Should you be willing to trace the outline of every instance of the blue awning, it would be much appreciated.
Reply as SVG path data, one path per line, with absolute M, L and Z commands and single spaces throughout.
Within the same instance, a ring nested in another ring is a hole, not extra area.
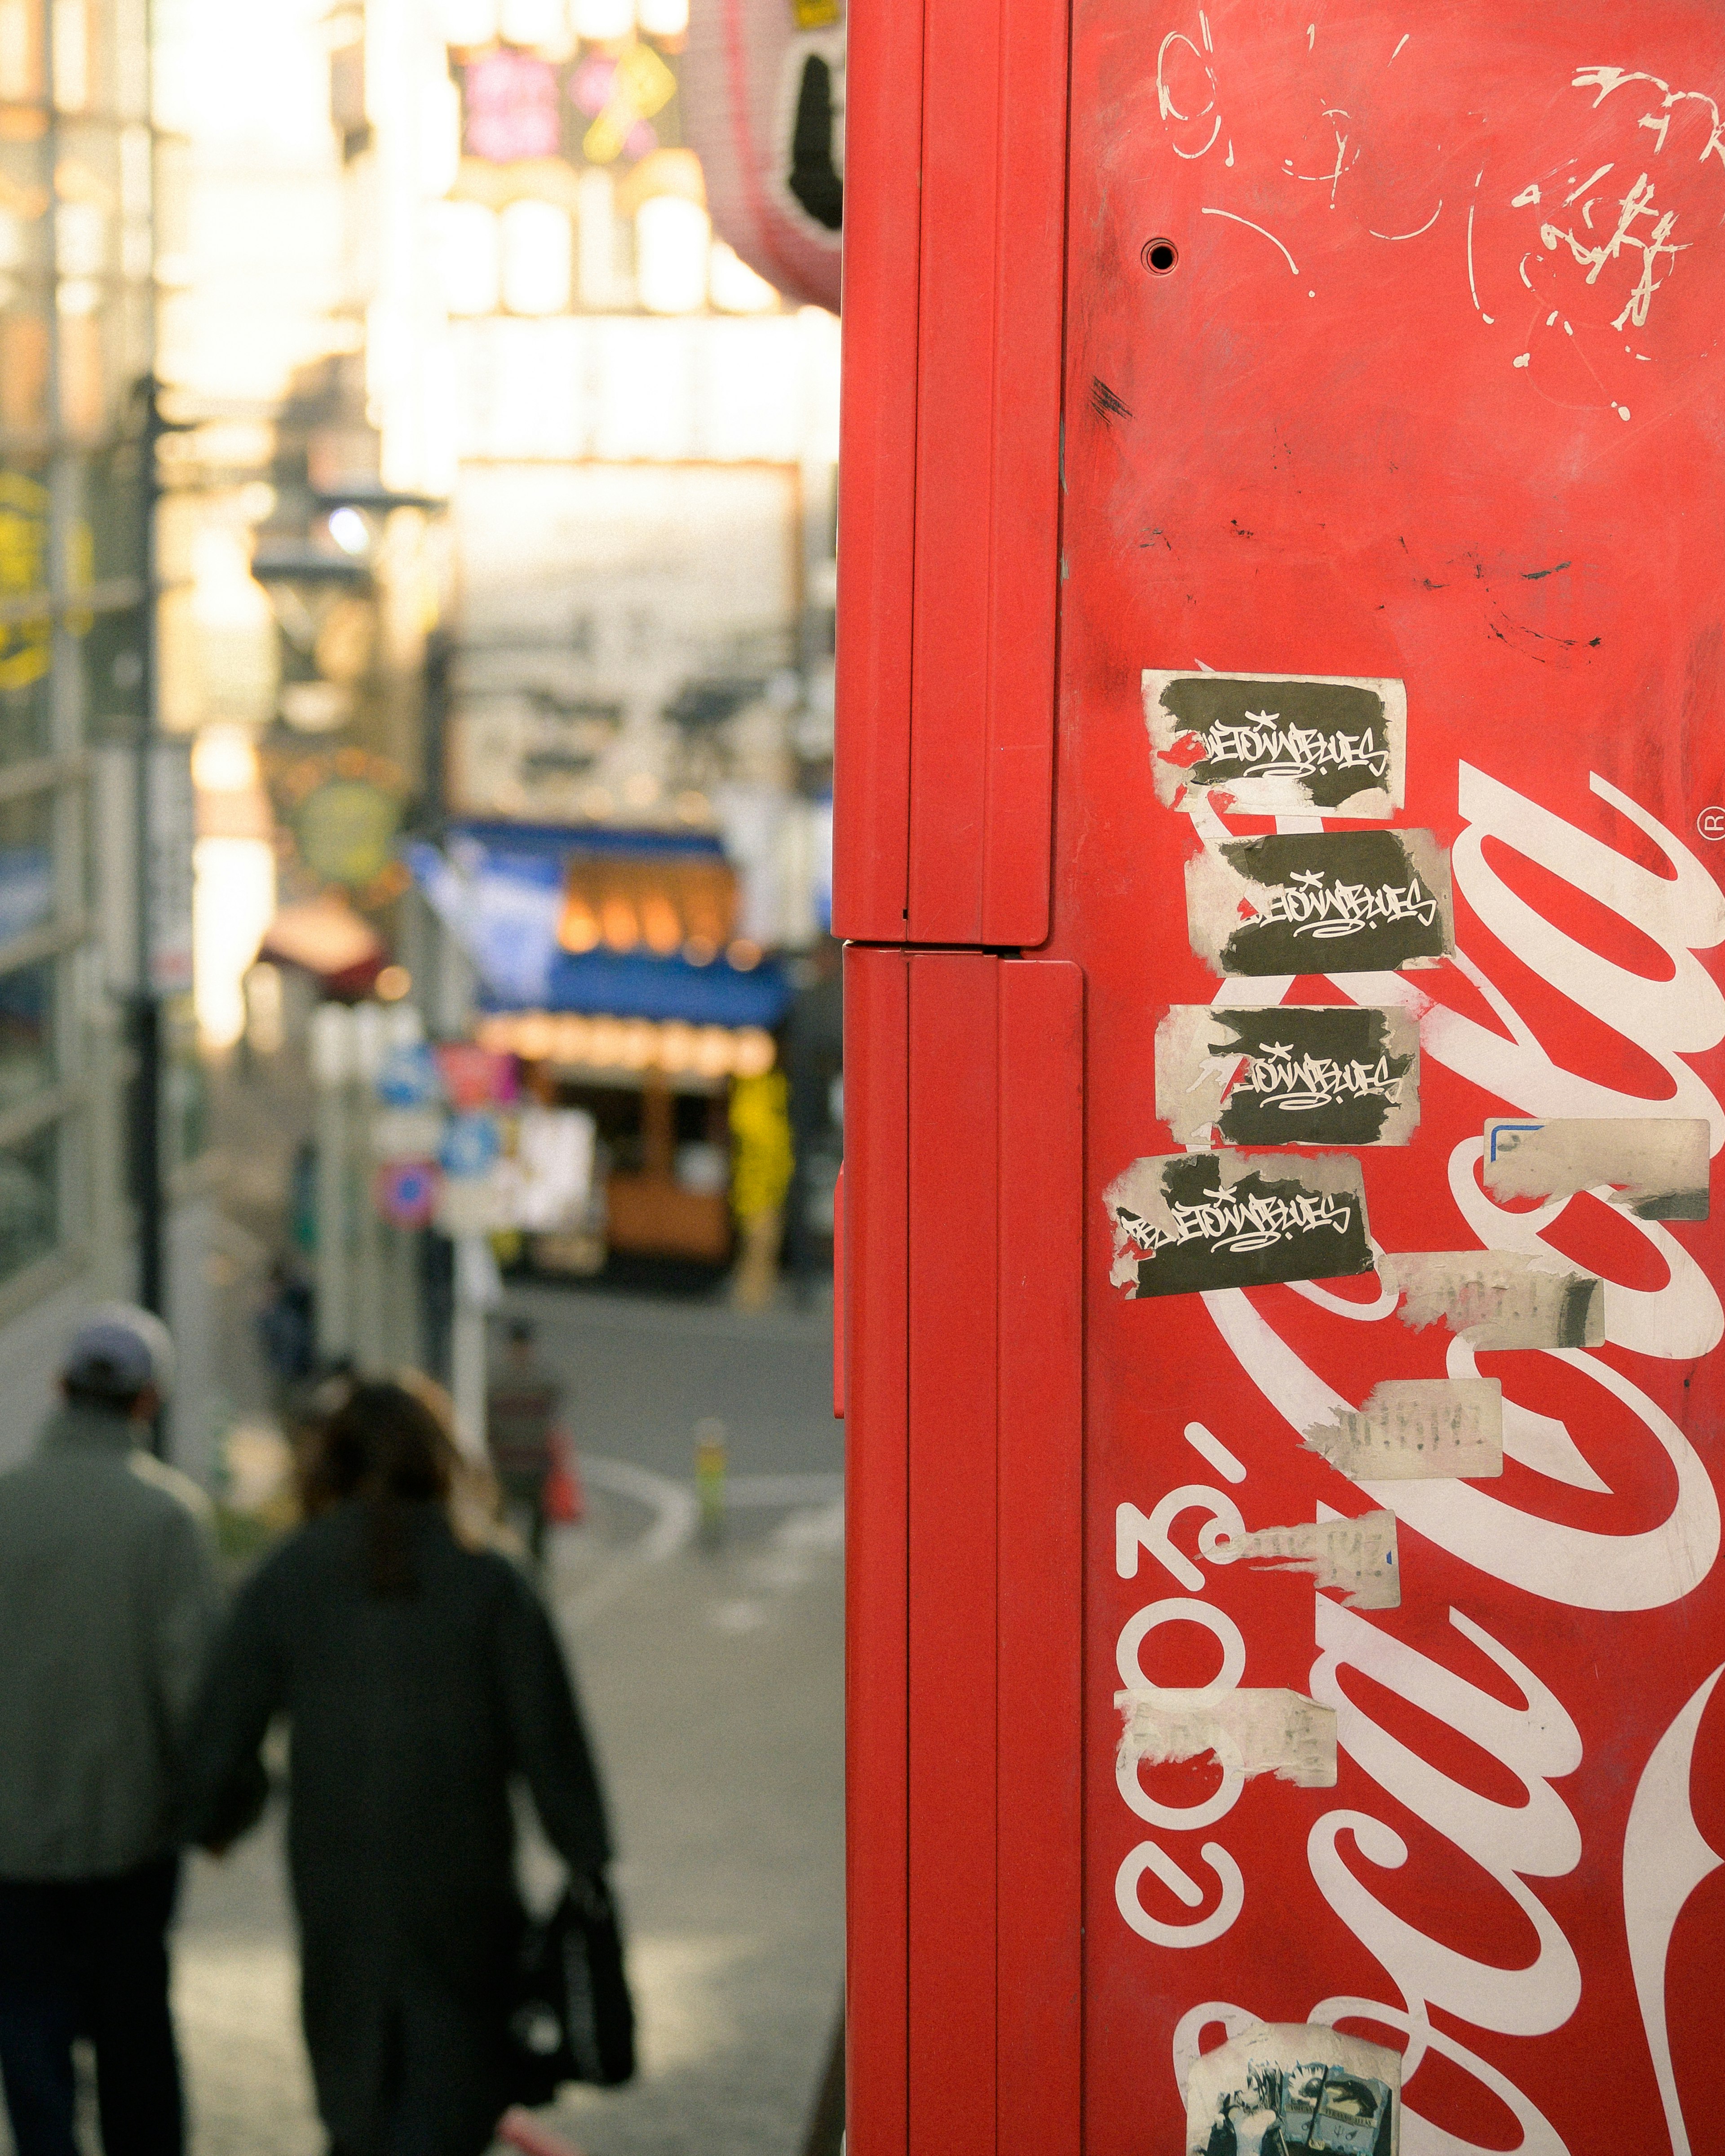
M 578 954 L 558 949 L 550 966 L 543 998 L 531 1008 L 588 1015 L 680 1020 L 702 1025 L 776 1027 L 787 1010 L 793 991 L 781 968 L 769 960 L 742 972 L 721 958 L 699 968 L 678 957 L 662 957 L 598 950 Z M 505 1010 L 525 1007 L 485 993 L 481 999 L 486 1010 Z
M 423 840 L 408 842 L 402 851 L 428 901 L 471 960 L 478 977 L 478 1003 L 487 1012 L 535 1010 L 771 1029 L 784 1016 L 793 991 L 782 968 L 770 960 L 739 968 L 721 955 L 701 966 L 682 957 L 596 949 L 579 954 L 557 943 L 566 860 L 593 852 L 723 856 L 718 840 L 706 835 L 470 823 L 452 828 L 447 851 Z

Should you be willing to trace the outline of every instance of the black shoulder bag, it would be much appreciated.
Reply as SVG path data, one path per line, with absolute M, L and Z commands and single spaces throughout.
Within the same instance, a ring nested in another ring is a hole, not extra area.
M 614 1905 L 603 1873 L 590 1871 L 573 1876 L 556 1907 L 546 1919 L 529 1924 L 523 1942 L 509 2028 L 511 2100 L 528 2106 L 551 2102 L 560 2085 L 572 2081 L 614 2087 L 631 2080 L 635 2070 L 634 2010 L 625 1974 L 623 1938 Z

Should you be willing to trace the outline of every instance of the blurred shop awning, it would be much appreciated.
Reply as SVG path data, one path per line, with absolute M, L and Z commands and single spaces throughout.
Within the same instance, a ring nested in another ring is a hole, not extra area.
M 444 845 L 410 841 L 403 855 L 427 901 L 475 967 L 480 1007 L 488 1012 L 532 1011 L 771 1029 L 785 1015 L 793 992 L 783 969 L 757 947 L 732 935 L 735 880 L 718 840 L 703 833 L 470 823 L 452 827 Z
M 279 907 L 264 936 L 257 957 L 264 962 L 300 968 L 318 979 L 327 993 L 340 998 L 366 995 L 387 958 L 387 952 L 376 931 L 346 901 L 326 897 Z

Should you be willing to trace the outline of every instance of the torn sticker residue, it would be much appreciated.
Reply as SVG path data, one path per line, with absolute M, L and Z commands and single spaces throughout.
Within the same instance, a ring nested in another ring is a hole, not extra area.
M 1210 788 L 1224 788 L 1233 809 L 1244 814 L 1320 814 L 1343 818 L 1386 819 L 1400 810 L 1404 793 L 1406 694 L 1402 681 L 1385 679 L 1146 671 L 1141 678 L 1158 798 L 1176 808 Z
M 1347 2035 L 1323 2024 L 1278 2025 L 1258 2023 L 1196 2058 L 1189 2069 L 1186 2085 L 1186 2156 L 1214 2156 L 1224 2149 L 1240 2156 L 1271 2156 L 1271 2152 L 1334 2152 L 1336 2156 L 1399 2156 L 1402 2060 L 1398 2051 Z
M 1702 1221 L 1708 1218 L 1710 1160 L 1707 1123 L 1700 1117 L 1626 1117 L 1592 1119 L 1489 1119 L 1485 1125 L 1482 1173 L 1487 1193 L 1498 1202 L 1516 1199 L 1556 1199 L 1592 1190 L 1645 1220 Z
M 1341 1409 L 1332 1419 L 1309 1426 L 1303 1434 L 1307 1449 L 1318 1453 L 1343 1474 L 1358 1481 L 1497 1477 L 1502 1472 L 1502 1407 L 1501 1383 L 1491 1378 L 1386 1380 L 1375 1387 L 1361 1409 Z
M 1237 1537 L 1223 1533 L 1214 1540 L 1214 1562 L 1219 1563 L 1264 1560 L 1276 1568 L 1312 1575 L 1318 1589 L 1342 1589 L 1346 1606 L 1365 1609 L 1399 1608 L 1401 1599 L 1396 1516 L 1389 1510 L 1377 1510 L 1361 1516 L 1257 1529 Z
M 1389 971 L 1435 963 L 1453 952 L 1453 918 L 1448 857 L 1430 831 L 1414 829 L 1279 834 L 1219 843 L 1189 860 L 1185 867 L 1189 936 L 1194 951 L 1219 974 L 1252 977 Z
M 1399 1314 L 1408 1327 L 1418 1331 L 1440 1321 L 1476 1352 L 1586 1348 L 1602 1344 L 1604 1337 L 1604 1289 L 1601 1281 L 1554 1258 L 1523 1252 L 1473 1250 L 1384 1255 L 1377 1268 L 1387 1291 L 1404 1296 Z
M 1135 1162 L 1103 1194 L 1116 1233 L 1111 1283 L 1137 1296 L 1355 1276 L 1373 1270 L 1360 1163 L 1348 1154 L 1263 1158 L 1224 1152 L 1151 1157 Z
M 1409 1011 L 1365 1006 L 1277 1005 L 1269 1007 L 1175 1005 L 1158 1026 L 1155 1045 L 1157 1112 L 1170 1127 L 1175 1143 L 1212 1145 L 1406 1145 L 1417 1128 L 1420 1116 L 1418 1022 Z
M 1246 1776 L 1268 1773 L 1305 1788 L 1333 1788 L 1337 1772 L 1336 1711 L 1286 1688 L 1212 1686 L 1192 1688 L 1144 1687 L 1117 1691 L 1114 1699 L 1124 1718 L 1117 1759 L 1123 1765 L 1142 1760 L 1153 1763 L 1192 1760 L 1214 1754 L 1228 1772 Z

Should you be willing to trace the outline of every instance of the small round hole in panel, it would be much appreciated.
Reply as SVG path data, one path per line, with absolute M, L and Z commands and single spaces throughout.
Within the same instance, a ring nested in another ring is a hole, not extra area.
M 1164 237 L 1157 237 L 1147 240 L 1141 249 L 1141 261 L 1147 270 L 1154 275 L 1167 275 L 1176 268 L 1178 259 L 1178 249 L 1172 240 Z

